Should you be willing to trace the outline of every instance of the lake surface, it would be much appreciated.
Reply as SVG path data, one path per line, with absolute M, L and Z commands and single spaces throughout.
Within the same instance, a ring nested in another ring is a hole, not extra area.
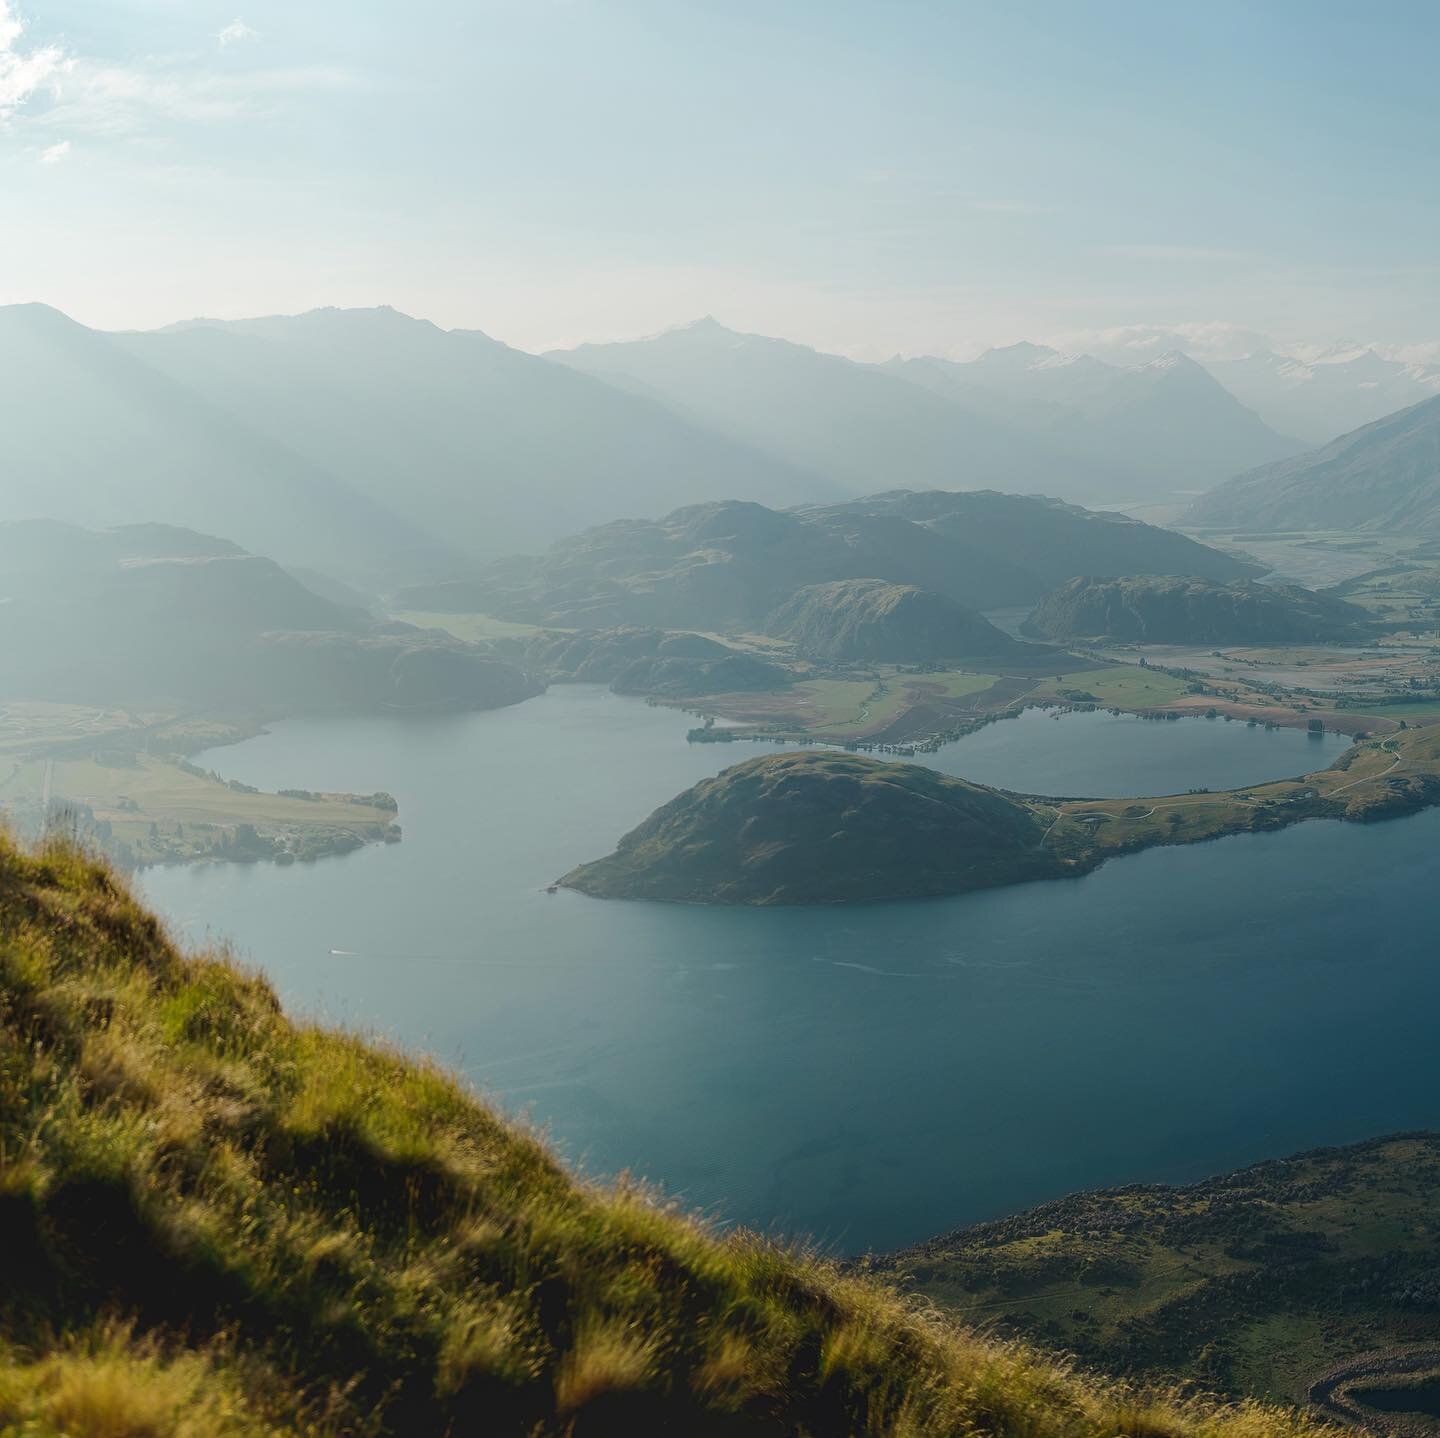
M 199 762 L 262 787 L 389 789 L 400 801 L 404 843 L 296 867 L 222 865 L 146 872 L 143 889 L 192 941 L 221 936 L 269 973 L 291 1009 L 370 1029 L 459 1066 L 508 1110 L 530 1112 L 567 1154 L 598 1174 L 629 1168 L 727 1219 L 814 1237 L 840 1251 L 890 1247 L 1080 1188 L 1139 1180 L 1184 1180 L 1299 1148 L 1440 1123 L 1440 1046 L 1436 1046 L 1439 811 L 1373 827 L 1324 823 L 1119 859 L 1083 879 L 1027 885 L 947 900 L 838 909 L 734 910 L 608 902 L 540 890 L 576 862 L 607 852 L 620 833 L 693 780 L 760 751 L 750 745 L 686 745 L 686 716 L 586 686 L 565 686 L 508 711 L 427 719 L 294 720 Z M 1258 780 L 1308 769 L 1337 742 L 1204 720 L 1161 723 L 1082 715 L 1007 721 L 932 756 L 944 768 L 1016 787 L 1104 793 L 1128 750 L 1152 791 Z
M 1351 742 L 1342 736 L 1291 729 L 1270 729 L 1222 719 L 1147 720 L 1131 714 L 1113 715 L 1104 711 L 1064 712 L 1030 708 L 1011 719 L 996 722 L 919 760 L 948 773 L 987 784 L 1041 794 L 1082 797 L 1118 797 L 1177 793 L 1193 788 L 1225 789 L 1299 775 L 1323 767 Z

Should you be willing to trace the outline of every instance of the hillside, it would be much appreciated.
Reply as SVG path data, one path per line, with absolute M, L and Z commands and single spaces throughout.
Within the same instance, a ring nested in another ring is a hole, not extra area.
M 1074 578 L 1048 595 L 1023 623 L 1021 631 L 1034 637 L 1062 641 L 1105 638 L 1124 641 L 1170 644 L 1280 644 L 1362 640 L 1368 635 L 1366 611 L 1353 604 L 1294 585 L 1266 585 L 1244 580 L 1222 585 L 1194 578 L 1165 576 L 1112 579 Z
M 519 701 L 540 689 L 523 671 L 478 647 L 403 625 L 375 623 L 366 612 L 321 598 L 272 561 L 207 535 L 161 525 L 126 526 L 110 531 L 91 531 L 50 521 L 0 524 L 0 647 L 5 652 L 4 698 L 217 706 L 258 713 L 347 708 L 488 707 Z
M 963 547 L 967 554 L 1003 556 L 1024 569 L 1027 579 L 1027 599 L 1030 603 L 1075 574 L 1191 574 L 1221 582 L 1263 574 L 1263 567 L 1182 535 L 1114 511 L 1092 510 L 1041 495 L 1007 495 L 989 491 L 961 492 L 896 490 L 820 509 L 814 513 L 905 520 Z M 1002 601 L 994 600 L 980 607 L 998 607 Z
M 892 361 L 885 370 L 979 412 L 1000 413 L 1091 464 L 1108 466 L 1116 476 L 1143 476 L 1149 491 L 1212 485 L 1261 464 L 1294 455 L 1304 446 L 1277 433 L 1198 364 L 1179 353 L 1165 354 L 1138 365 L 1116 366 L 1087 355 L 1067 355 L 1045 346 L 1024 343 L 986 352 L 976 360 L 962 363 L 931 357 Z
M 1427 533 L 1440 530 L 1440 399 L 1439 395 L 1343 435 L 1315 452 L 1244 474 L 1195 501 L 1186 517 L 1196 525 L 1283 531 L 1315 528 L 1397 530 Z
M 842 495 L 846 486 L 707 428 L 656 401 L 507 346 L 478 331 L 452 331 L 382 306 L 227 322 L 207 320 L 152 333 L 116 336 L 118 345 L 207 404 L 241 416 L 292 452 L 342 478 L 352 491 L 382 505 L 401 505 L 414 524 L 471 556 L 493 557 L 548 543 L 573 528 L 628 514 L 651 516 L 716 494 L 788 504 Z
M 0 1425 L 41 1438 L 258 1438 L 262 1434 L 425 1438 L 472 1430 L 537 1437 L 615 1433 L 933 1435 L 982 1430 L 999 1438 L 1107 1438 L 1141 1424 L 1152 1438 L 1274 1438 L 1314 1431 L 1301 1420 L 1269 1409 L 1212 1410 L 1084 1381 L 1033 1351 L 971 1337 L 919 1313 L 888 1289 L 739 1232 L 721 1236 L 636 1188 L 603 1188 L 573 1179 L 532 1135 L 499 1119 L 442 1072 L 340 1034 L 287 1022 L 266 982 L 211 954 L 187 961 L 111 873 L 59 846 L 28 857 L 0 838 L 0 1226 L 8 1261 L 0 1298 Z
M 886 1274 L 907 1275 L 907 1286 L 968 1321 L 1066 1348 L 1094 1367 L 1129 1376 L 1181 1375 L 1212 1389 L 1299 1400 L 1319 1373 L 1357 1354 L 1423 1343 L 1440 1352 L 1440 1288 L 1436 1282 L 1440 1218 L 1440 1137 L 1419 1133 L 1302 1154 L 1181 1187 L 1141 1185 L 1074 1195 L 1020 1215 L 963 1229 L 866 1265 Z
M 0 430 L 5 436 L 6 480 L 0 488 L 0 521 L 47 518 L 100 527 L 150 519 L 234 537 L 247 548 L 350 575 L 427 573 L 462 554 L 438 532 L 425 533 L 409 517 L 407 496 L 398 488 L 387 497 L 361 495 L 333 467 L 294 451 L 246 412 L 200 394 L 179 376 L 162 373 L 126 348 L 121 338 L 96 332 L 43 305 L 0 306 Z
M 1141 573 L 1188 572 L 1226 580 L 1257 572 L 1259 568 L 1172 532 L 1112 514 L 1098 514 L 1045 498 L 976 493 L 900 491 L 839 505 L 780 511 L 751 503 L 719 502 L 678 509 L 658 521 L 625 520 L 588 530 L 556 544 L 538 558 L 513 558 L 482 568 L 470 578 L 407 588 L 396 597 L 397 608 L 419 611 L 483 612 L 508 620 L 564 628 L 609 628 L 619 624 L 728 631 L 754 628 L 800 587 L 840 580 L 874 579 L 926 589 L 974 610 L 1032 603 L 1076 572 Z
M 1068 867 L 1039 844 L 1045 827 L 1030 808 L 996 791 L 955 779 L 920 765 L 887 763 L 850 754 L 807 752 L 766 756 L 738 764 L 680 794 L 620 840 L 614 854 L 571 871 L 559 883 L 598 897 L 737 904 L 797 904 L 931 896 L 1060 874 Z
M 975 612 L 945 596 L 908 585 L 894 584 L 875 579 L 858 579 L 808 586 L 797 591 L 763 622 L 763 632 L 791 641 L 800 655 L 834 661 L 885 661 L 899 663 L 937 663 L 944 660 L 1016 653 L 1024 647 Z
M 790 683 L 789 671 L 702 635 L 641 628 L 619 628 L 611 630 L 537 634 L 526 640 L 505 641 L 496 646 L 502 653 L 512 653 L 530 670 L 558 680 L 607 684 L 618 693 L 674 698 L 742 691 L 769 691 Z

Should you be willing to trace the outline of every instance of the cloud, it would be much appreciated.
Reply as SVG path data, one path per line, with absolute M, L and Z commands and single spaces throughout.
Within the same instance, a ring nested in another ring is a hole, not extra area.
M 9 0 L 0 0 L 0 121 L 8 118 L 38 92 L 55 86 L 70 64 L 62 50 L 53 45 L 24 49 L 19 47 L 26 26 L 12 11 Z
M 1046 337 L 1046 342 L 1067 352 L 1085 352 L 1110 362 L 1140 363 L 1164 353 L 1178 350 L 1200 360 L 1221 360 L 1237 358 L 1274 348 L 1271 338 L 1262 332 L 1227 321 L 1208 321 L 1163 325 L 1136 325 L 1063 332 Z
M 218 32 L 216 39 L 222 48 L 238 43 L 260 39 L 260 33 L 238 17 Z
M 71 153 L 72 143 L 68 139 L 47 147 L 39 156 L 39 163 L 46 165 L 55 165 L 64 160 Z
M 170 125 L 188 126 L 262 120 L 282 111 L 293 98 L 348 89 L 356 83 L 350 72 L 331 66 L 302 66 L 250 69 L 240 73 L 223 73 L 183 63 L 156 60 L 129 66 L 82 61 L 73 65 L 62 92 L 46 114 L 47 123 L 102 137 L 135 136 Z

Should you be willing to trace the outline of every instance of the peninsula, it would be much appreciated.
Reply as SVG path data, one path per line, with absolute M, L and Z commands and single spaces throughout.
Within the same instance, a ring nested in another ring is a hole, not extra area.
M 1327 770 L 1234 790 L 1139 798 L 1095 799 L 1021 795 L 973 784 L 924 766 L 829 751 L 769 755 L 739 764 L 684 791 L 623 837 L 612 855 L 576 868 L 557 882 L 596 897 L 699 903 L 760 905 L 838 903 L 939 896 L 1036 879 L 1083 875 L 1113 856 L 1159 845 L 1191 843 L 1235 833 L 1274 830 L 1315 817 L 1365 822 L 1410 813 L 1440 802 L 1440 728 L 1428 727 L 1351 745 Z

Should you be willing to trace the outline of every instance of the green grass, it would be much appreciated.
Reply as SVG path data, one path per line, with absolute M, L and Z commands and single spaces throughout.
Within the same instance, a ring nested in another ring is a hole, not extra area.
M 1061 696 L 1066 689 L 1091 693 L 1102 706 L 1124 708 L 1159 707 L 1187 693 L 1186 682 L 1150 668 L 1143 669 L 1136 665 L 1117 665 L 1110 668 L 1072 672 L 1049 678 L 1029 697 L 1038 698 Z
M 974 1336 L 922 1310 L 887 1286 L 741 1232 L 722 1235 L 637 1186 L 600 1187 L 572 1178 L 534 1136 L 499 1118 L 443 1071 L 351 1036 L 287 1021 L 267 984 L 214 952 L 186 959 L 112 872 L 61 844 L 30 855 L 0 839 L 0 1422 L 5 1438 L 217 1438 L 227 1435 L 630 1435 L 991 1435 L 1000 1438 L 1270 1438 L 1315 1431 L 1293 1415 L 1263 1407 L 1222 1408 L 1083 1379 L 1035 1349 Z
M 998 682 L 999 675 L 959 671 L 945 671 L 906 677 L 912 687 L 938 687 L 947 698 L 961 698 L 986 690 Z
M 910 700 L 902 680 L 893 675 L 881 681 L 825 679 L 806 681 L 798 695 L 804 705 L 802 725 L 806 732 L 816 736 L 847 737 L 853 734 L 878 730 L 891 722 L 909 707 Z
M 109 825 L 113 839 L 124 843 L 138 860 L 204 857 L 214 831 L 248 823 L 262 834 L 300 838 L 307 835 L 349 834 L 371 839 L 394 818 L 394 813 L 333 797 L 305 800 L 276 794 L 239 792 L 205 774 L 191 772 L 172 761 L 138 753 L 107 764 L 92 758 L 0 758 L 0 803 L 38 815 L 47 790 L 51 804 L 75 803 L 93 812 L 96 820 Z
M 1093 1365 L 1130 1373 L 1179 1374 L 1203 1384 L 1282 1399 L 1300 1399 L 1311 1380 L 1337 1361 L 1376 1349 L 1440 1340 L 1434 1306 L 1406 1302 L 1401 1295 L 1430 1281 L 1440 1253 L 1440 1136 L 1414 1135 L 1308 1154 L 1182 1188 L 1151 1186 L 1072 1196 L 1021 1216 L 947 1236 L 897 1258 L 913 1287 L 966 1320 L 1065 1345 Z

